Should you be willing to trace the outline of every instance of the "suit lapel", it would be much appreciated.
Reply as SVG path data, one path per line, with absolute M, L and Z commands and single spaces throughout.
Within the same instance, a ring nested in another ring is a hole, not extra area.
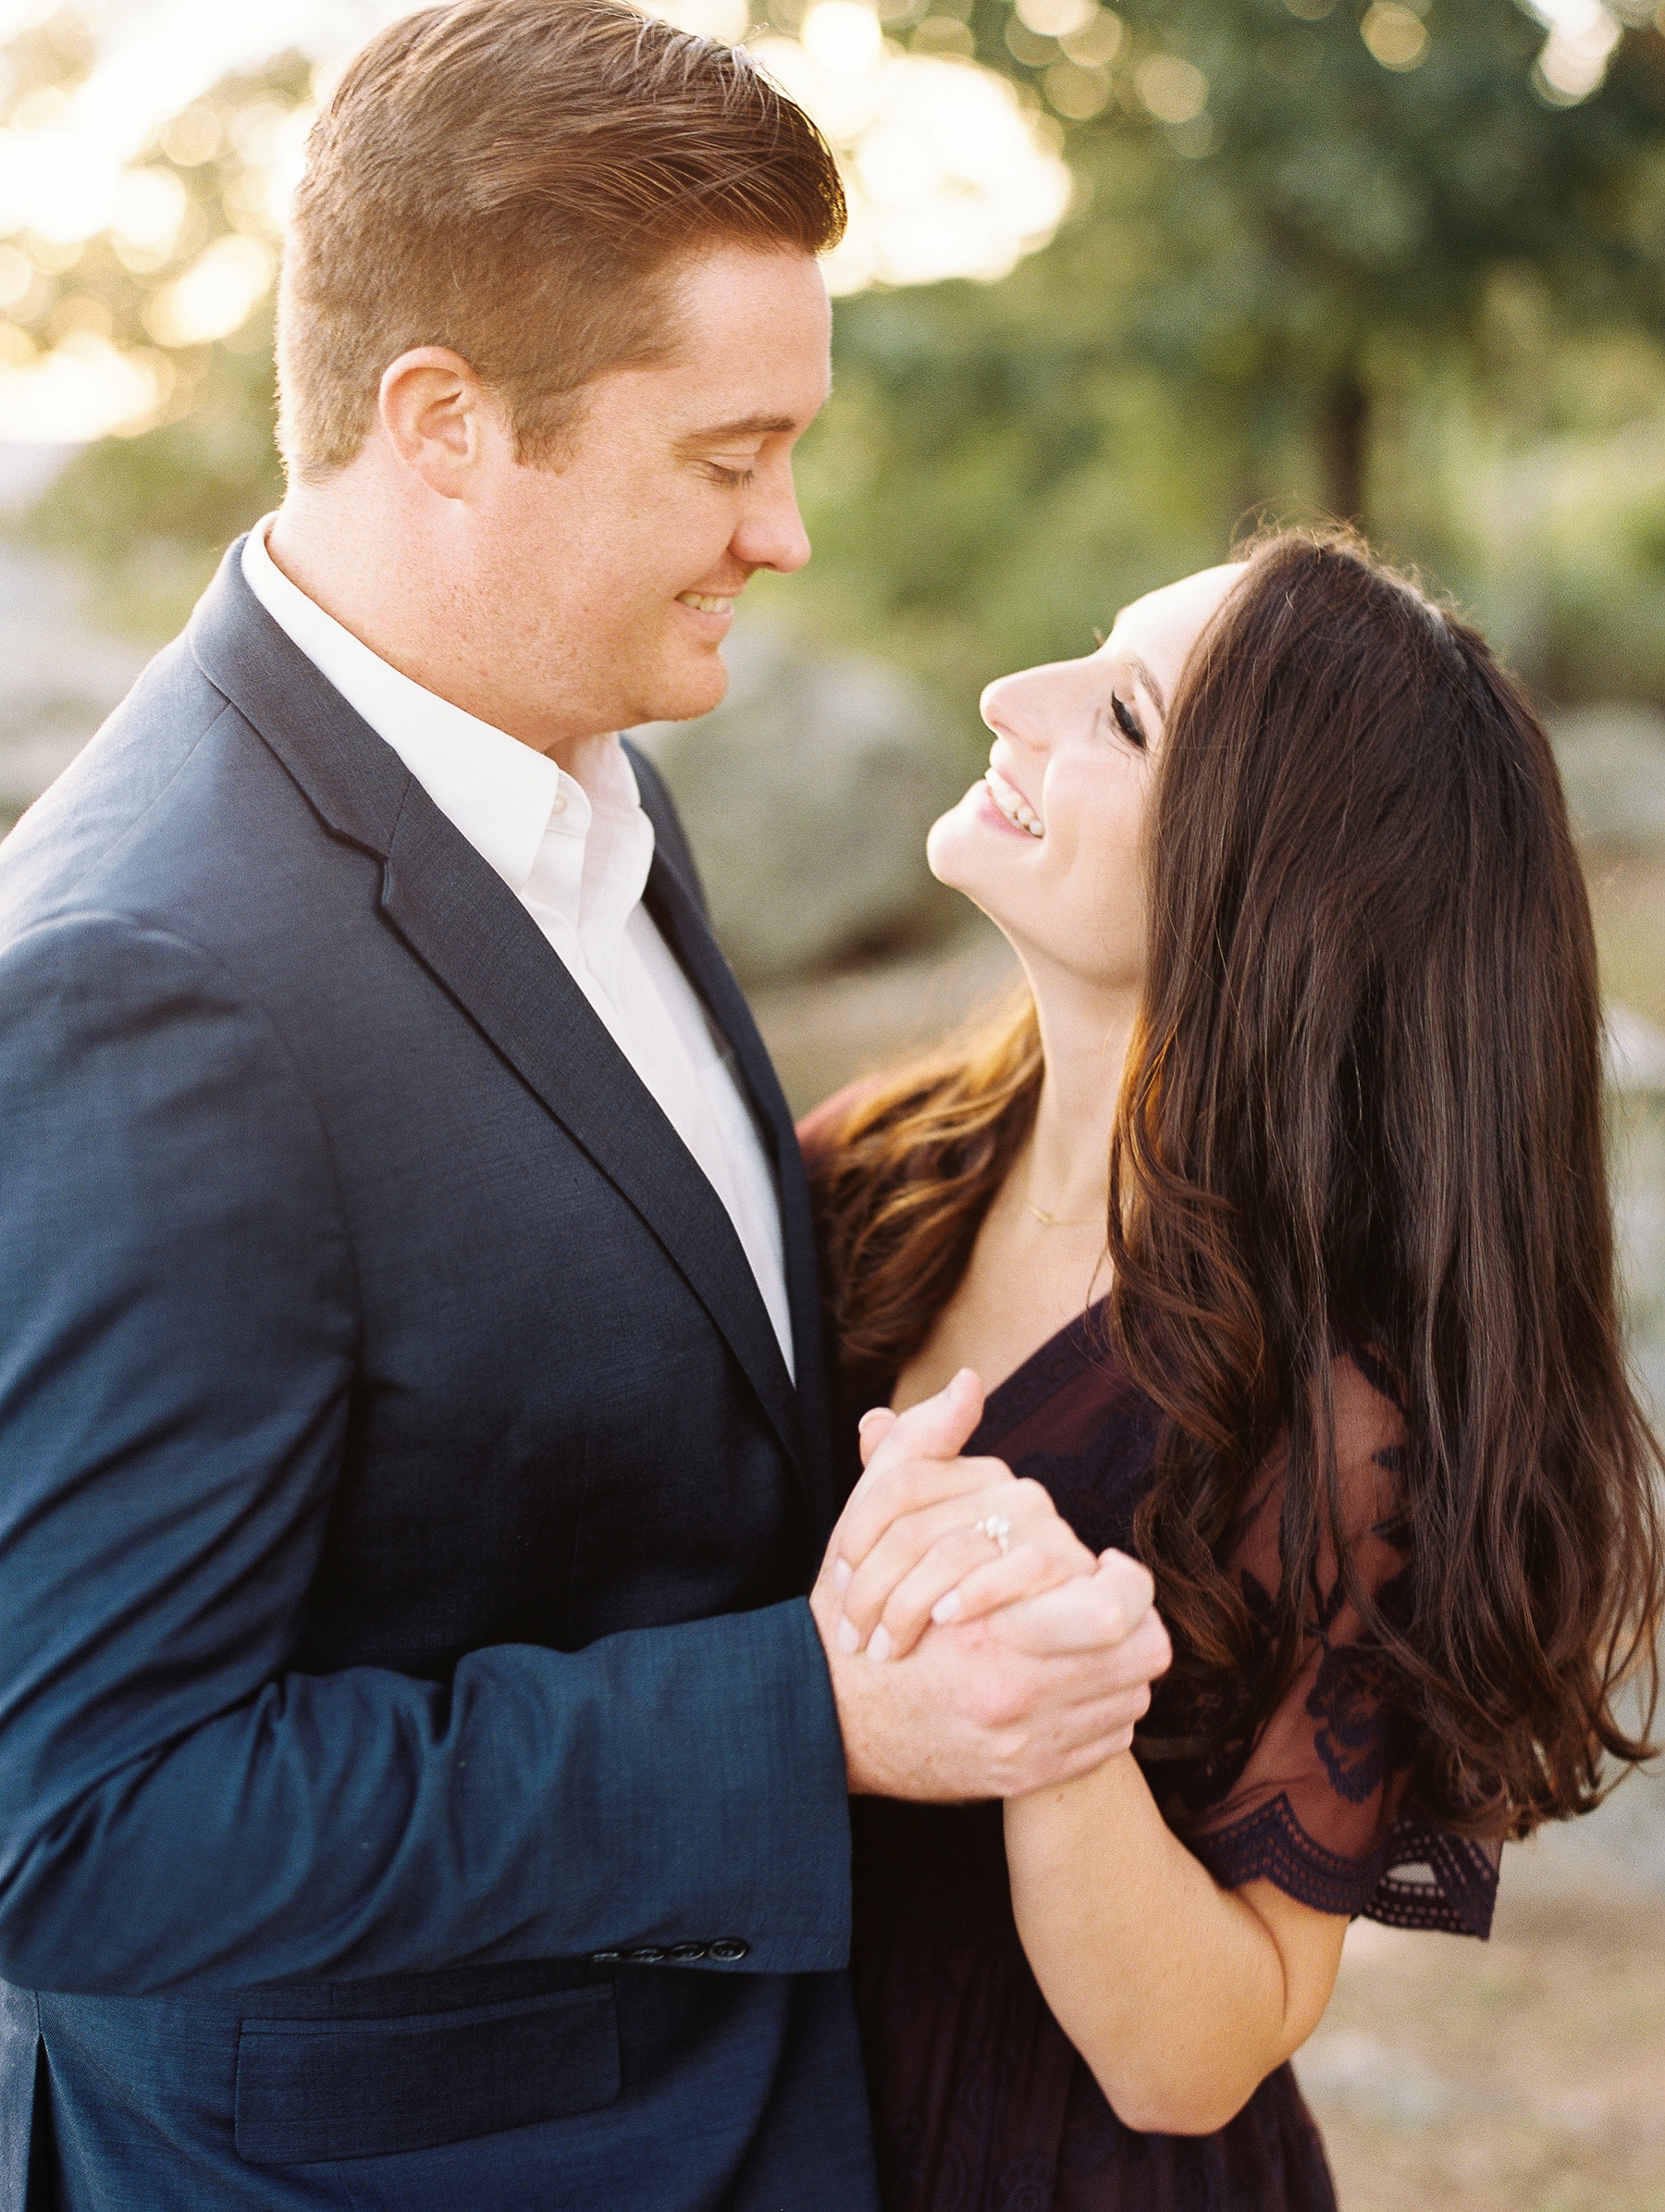
M 789 1454 L 801 1461 L 799 1425 L 791 1385 L 761 1295 L 724 1205 L 564 966 L 518 901 L 413 781 L 388 857 L 381 906 L 389 921 L 646 1222 L 705 1305 L 756 1390 Z
M 829 1412 L 826 1399 L 818 1263 L 808 1193 L 792 1116 L 747 1004 L 705 919 L 701 906 L 672 857 L 672 842 L 660 830 L 658 792 L 642 777 L 643 801 L 655 820 L 656 855 L 646 896 L 649 910 L 733 1050 L 773 1166 L 783 1223 L 783 1246 L 794 1330 L 795 1363 L 807 1470 L 819 1529 L 827 1532 L 836 1517 Z
M 750 1382 L 792 1462 L 807 1475 L 800 1411 L 758 1285 L 723 1205 L 577 984 L 512 893 L 441 813 L 394 753 L 339 697 L 250 594 L 240 571 L 240 544 L 232 547 L 191 624 L 191 642 L 199 663 L 281 760 L 330 830 L 383 858 L 382 911 L 392 927 L 647 1224 L 703 1304 Z

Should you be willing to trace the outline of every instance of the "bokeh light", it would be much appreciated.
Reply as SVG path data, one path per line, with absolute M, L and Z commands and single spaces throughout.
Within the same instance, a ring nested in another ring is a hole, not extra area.
M 1419 67 L 1425 58 L 1430 36 L 1419 12 L 1399 0 L 1374 0 L 1361 20 L 1361 36 L 1374 58 L 1386 68 L 1400 72 Z
M 1549 34 L 1536 67 L 1536 80 L 1539 91 L 1555 105 L 1572 105 L 1592 95 L 1603 82 L 1609 63 L 1623 31 L 1619 19 L 1597 0 L 1528 0 L 1530 11 L 1547 25 Z
M 13 102 L 0 145 L 0 418 L 12 439 L 85 439 L 143 428 L 187 389 L 191 352 L 233 336 L 272 292 L 278 246 L 312 117 L 346 56 L 376 26 L 408 10 L 387 0 L 277 0 L 258 12 L 196 0 L 92 0 L 80 12 L 100 43 L 81 82 L 41 85 Z M 817 0 L 793 34 L 752 33 L 758 57 L 816 117 L 838 150 L 851 199 L 850 236 L 827 266 L 833 290 L 1000 276 L 1051 238 L 1071 200 L 1072 179 L 1057 150 L 1057 129 L 1005 78 L 974 64 L 968 28 L 950 15 L 922 25 L 905 54 L 866 0 Z M 1121 19 L 1092 0 L 1021 0 L 1021 18 L 1053 63 L 1044 86 L 1056 113 L 1079 119 L 1100 111 L 1110 96 L 1104 65 L 1122 41 Z M 123 346 L 97 325 L 90 290 L 64 329 L 32 330 L 31 303 L 42 280 L 75 267 L 92 241 L 103 241 L 130 278 L 158 280 L 141 315 L 145 344 Z M 210 95 L 215 85 L 290 44 L 314 61 L 312 97 L 294 105 L 256 98 L 228 112 Z M 701 35 L 734 42 L 748 34 L 747 0 L 665 0 L 654 11 Z M 192 179 L 211 168 L 230 235 L 205 233 Z M 0 0 L 0 39 L 43 21 L 52 12 L 30 0 Z
M 826 263 L 829 287 L 845 294 L 879 282 L 894 285 L 930 283 L 956 276 L 996 279 L 1051 238 L 1070 204 L 1072 179 L 1039 116 L 1024 108 L 1009 80 L 949 54 L 900 51 L 885 38 L 879 16 L 860 0 L 820 0 L 807 12 L 798 39 L 766 35 L 752 43 L 757 58 L 817 120 L 841 155 L 850 201 L 849 234 Z
M 266 0 L 260 8 L 221 0 L 77 0 L 90 60 L 64 84 L 39 83 L 12 100 L 0 137 L 0 415 L 9 438 L 89 439 L 143 427 L 189 398 L 192 352 L 232 338 L 270 297 L 280 235 L 312 117 L 347 56 L 378 26 L 408 11 L 410 0 Z M 1051 239 L 1073 201 L 1074 182 L 1061 154 L 1062 129 L 1114 114 L 1163 125 L 1175 150 L 1200 158 L 1220 142 L 1206 75 L 1191 57 L 1130 39 L 1121 15 L 1096 0 L 1013 0 L 1005 38 L 1027 81 L 980 66 L 963 0 L 908 7 L 896 0 L 786 0 L 774 26 L 752 24 L 747 0 L 648 0 L 670 21 L 721 41 L 749 40 L 759 59 L 818 119 L 839 153 L 852 205 L 849 237 L 827 265 L 833 291 L 1000 277 Z M 1652 0 L 1519 0 L 1546 34 L 1533 80 L 1546 103 L 1572 106 L 1599 90 L 1628 20 L 1652 20 Z M 1365 48 L 1389 72 L 1416 70 L 1437 47 L 1441 27 L 1427 0 L 1368 0 L 1356 20 Z M 156 289 L 121 333 L 98 327 L 93 286 L 57 303 L 64 278 L 94 248 Z M 311 95 L 287 103 L 265 95 L 228 107 L 216 89 L 240 71 L 257 72 L 288 47 L 314 67 Z M 0 41 L 57 21 L 51 0 L 0 0 Z M 1319 23 L 1338 0 L 1285 0 L 1293 18 Z M 213 174 L 216 220 L 204 223 L 196 179 Z

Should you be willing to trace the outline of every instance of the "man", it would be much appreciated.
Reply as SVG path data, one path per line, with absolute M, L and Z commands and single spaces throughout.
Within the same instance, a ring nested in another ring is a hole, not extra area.
M 0 2051 L 3 2206 L 501 2208 L 869 2206 L 871 2156 L 846 1984 L 848 1789 L 962 1798 L 1034 1787 L 1102 1759 L 1141 1708 L 1162 1640 L 1132 1574 L 1104 1595 L 1101 1629 L 1017 1638 L 939 1630 L 890 1667 L 829 1649 L 803 1596 L 834 1514 L 809 1221 L 789 1118 L 742 1000 L 705 926 L 691 862 L 660 786 L 612 732 L 715 704 L 734 598 L 755 571 L 805 561 L 789 454 L 827 392 L 827 308 L 815 261 L 843 221 L 836 171 L 811 127 L 745 60 L 601 0 L 464 0 L 399 22 L 360 56 L 314 134 L 280 302 L 284 507 L 230 553 L 190 625 L 0 856 Z M 920 1417 L 890 1479 L 958 1450 L 966 1419 Z

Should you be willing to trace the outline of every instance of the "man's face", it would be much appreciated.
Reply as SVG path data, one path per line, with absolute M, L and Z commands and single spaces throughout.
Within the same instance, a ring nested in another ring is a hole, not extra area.
M 681 343 L 670 365 L 610 373 L 592 385 L 572 446 L 556 463 L 516 464 L 505 436 L 475 512 L 475 603 L 467 610 L 471 629 L 497 663 L 481 677 L 504 700 L 506 726 L 548 730 L 549 746 L 651 720 L 692 718 L 720 703 L 729 680 L 719 649 L 733 620 L 733 601 L 757 570 L 796 571 L 810 554 L 792 485 L 791 451 L 829 392 L 830 306 L 818 266 L 808 254 L 726 248 L 691 261 L 676 287 Z

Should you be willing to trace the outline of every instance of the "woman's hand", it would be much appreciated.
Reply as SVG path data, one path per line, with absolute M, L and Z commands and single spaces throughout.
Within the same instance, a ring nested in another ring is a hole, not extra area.
M 836 1637 L 841 1649 L 880 1660 L 906 1654 L 931 1623 L 968 1622 L 1096 1571 L 1100 1563 L 1064 1522 L 1042 1484 L 1018 1478 L 998 1459 L 958 1456 L 981 1415 L 983 1393 L 980 1378 L 968 1368 L 940 1392 L 900 1415 L 877 1408 L 861 1424 L 865 1470 L 832 1538 L 822 1575 L 843 1604 Z M 1149 1577 L 1131 1562 L 1122 1562 L 1134 1579 L 1127 1594 L 1127 1626 L 1131 1628 L 1150 1605 Z

